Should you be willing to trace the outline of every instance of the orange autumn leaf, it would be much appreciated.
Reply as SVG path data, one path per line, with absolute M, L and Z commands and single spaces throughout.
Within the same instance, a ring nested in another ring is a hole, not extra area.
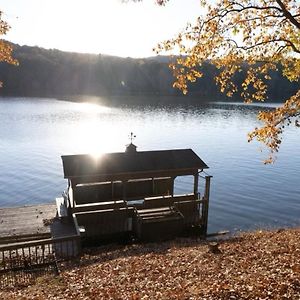
M 0 10 L 0 62 L 5 62 L 10 64 L 17 65 L 18 64 L 17 60 L 12 57 L 12 47 L 6 41 L 2 39 L 2 36 L 6 34 L 10 28 L 10 27 L 2 18 L 3 13 Z M 0 87 L 2 86 L 2 82 L 0 80 Z
M 262 0 L 229 0 L 207 1 L 201 0 L 198 12 L 206 11 L 206 14 L 202 15 L 192 24 L 188 24 L 185 29 L 175 37 L 159 44 L 156 49 L 157 53 L 175 51 L 180 50 L 181 56 L 176 59 L 175 63 L 171 64 L 171 69 L 175 78 L 174 87 L 180 89 L 185 95 L 188 91 L 188 82 L 195 82 L 202 74 L 198 74 L 199 69 L 204 62 L 209 61 L 215 64 L 219 72 L 215 78 L 216 83 L 220 90 L 230 97 L 237 93 L 247 104 L 253 101 L 264 101 L 267 97 L 268 83 L 271 79 L 271 72 L 281 70 L 283 75 L 291 81 L 298 81 L 300 76 L 300 6 L 298 0 L 272 0 L 268 1 Z M 268 163 L 274 161 L 274 155 L 279 149 L 284 129 L 289 125 L 294 125 L 298 127 L 300 115 L 300 91 L 299 91 L 289 99 L 281 99 L 286 102 L 278 109 L 263 112 L 258 115 L 258 119 L 262 122 L 262 126 L 249 133 L 249 141 L 255 139 L 265 144 L 270 151 L 270 157 L 264 162 Z M 240 87 L 234 81 L 235 73 L 247 69 Z M 164 5 L 167 1 L 156 1 Z

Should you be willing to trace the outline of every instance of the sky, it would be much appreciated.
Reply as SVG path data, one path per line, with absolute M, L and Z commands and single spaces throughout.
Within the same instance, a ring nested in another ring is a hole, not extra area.
M 4 12 L 3 19 L 9 23 L 11 28 L 5 39 L 21 45 L 37 46 L 49 49 L 55 48 L 66 51 L 115 55 L 125 57 L 146 57 L 156 55 L 152 50 L 159 42 L 172 37 L 178 32 L 183 29 L 188 22 L 193 22 L 201 14 L 201 7 L 198 0 L 172 0 L 164 7 L 156 5 L 153 0 L 147 0 L 137 3 L 130 2 L 125 3 L 120 0 L 6 0 L 0 0 L 0 9 Z

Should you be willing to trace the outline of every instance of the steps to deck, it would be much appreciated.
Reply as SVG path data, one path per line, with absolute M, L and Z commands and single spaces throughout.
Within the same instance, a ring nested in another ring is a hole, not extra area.
M 136 210 L 136 216 L 134 224 L 135 229 L 138 239 L 143 240 L 161 240 L 170 238 L 176 235 L 182 231 L 183 227 L 183 215 L 173 206 L 169 207 L 164 207 L 149 209 L 144 209 Z

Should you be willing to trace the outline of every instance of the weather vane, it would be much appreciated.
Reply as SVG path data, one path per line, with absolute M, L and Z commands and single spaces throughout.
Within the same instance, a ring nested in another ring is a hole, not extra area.
M 136 134 L 135 136 L 133 133 L 132 131 L 130 134 L 130 140 L 132 144 L 134 138 L 136 138 Z

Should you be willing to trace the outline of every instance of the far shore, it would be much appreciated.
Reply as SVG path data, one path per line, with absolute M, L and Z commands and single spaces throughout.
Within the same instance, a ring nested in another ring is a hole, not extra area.
M 0 95 L 0 99 L 9 100 L 13 98 L 23 100 L 27 99 L 46 100 L 52 100 L 65 101 L 79 103 L 86 102 L 90 103 L 110 106 L 127 105 L 194 105 L 198 106 L 210 104 L 231 105 L 257 106 L 260 107 L 278 107 L 284 103 L 281 101 L 267 101 L 261 102 L 245 103 L 239 99 L 227 99 L 223 97 L 212 99 L 213 98 L 194 95 L 184 95 L 178 94 L 174 95 L 152 94 L 124 94 L 122 95 L 118 94 L 96 95 L 60 95 L 54 94 L 52 95 L 30 95 L 26 96 L 14 95 Z

